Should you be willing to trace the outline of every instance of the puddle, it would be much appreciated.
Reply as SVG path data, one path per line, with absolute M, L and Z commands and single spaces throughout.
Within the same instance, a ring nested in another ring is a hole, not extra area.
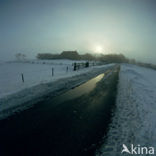
M 57 103 L 59 102 L 60 103 L 64 101 L 70 100 L 81 96 L 90 92 L 96 87 L 97 82 L 98 82 L 105 76 L 104 72 L 103 74 L 101 74 L 94 78 L 79 86 L 75 88 L 70 90 L 67 92 L 63 94 L 58 97 L 54 98 L 53 101 L 57 102 Z

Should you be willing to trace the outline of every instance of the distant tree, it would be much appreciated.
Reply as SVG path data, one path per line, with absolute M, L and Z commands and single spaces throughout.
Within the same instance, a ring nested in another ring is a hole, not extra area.
M 95 57 L 92 55 L 88 53 L 81 55 L 81 59 L 84 60 L 95 60 Z
M 22 61 L 26 60 L 26 55 L 21 53 L 17 53 L 16 55 L 15 53 L 15 56 L 18 61 Z
M 18 61 L 20 60 L 21 54 L 22 53 L 17 53 L 15 56 Z
M 123 54 L 110 54 L 106 55 L 102 55 L 98 58 L 101 62 L 102 61 L 109 63 L 113 63 L 111 62 L 118 63 L 126 63 L 127 62 L 128 64 L 129 60 L 130 59 L 126 58 Z
M 63 51 L 60 55 L 61 58 L 66 59 L 78 60 L 82 59 L 81 58 L 77 51 Z
M 131 64 L 136 64 L 136 60 L 134 59 L 130 59 L 129 62 Z
M 41 53 L 37 54 L 37 59 L 59 59 L 60 58 L 59 54 L 55 54 L 47 53 Z
M 64 51 L 60 54 L 56 54 L 46 53 L 41 53 L 37 54 L 37 59 L 63 59 L 80 60 L 95 60 L 107 63 L 135 63 L 135 60 L 134 59 L 130 60 L 127 58 L 122 54 L 108 54 L 106 55 L 94 56 L 88 53 L 81 55 L 76 51 Z M 19 54 L 18 53 L 17 58 L 20 58 Z
M 26 55 L 24 54 L 22 54 L 22 59 L 25 60 L 26 60 Z
M 156 65 L 154 64 L 149 63 L 137 62 L 136 64 L 140 66 L 150 68 L 156 70 Z

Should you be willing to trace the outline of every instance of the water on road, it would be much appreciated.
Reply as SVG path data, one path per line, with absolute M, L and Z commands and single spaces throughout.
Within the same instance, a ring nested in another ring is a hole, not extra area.
M 108 72 L 100 75 L 81 85 L 73 89 L 72 89 L 61 95 L 50 99 L 45 99 L 36 104 L 35 106 L 27 110 L 23 111 L 4 120 L 0 121 L 0 156 L 11 156 L 13 155 L 20 156 L 79 156 L 94 155 L 95 150 L 103 136 L 105 135 L 108 129 L 108 124 L 110 123 L 112 106 L 113 106 L 115 102 L 116 88 L 118 77 L 118 73 L 115 69 L 109 77 Z

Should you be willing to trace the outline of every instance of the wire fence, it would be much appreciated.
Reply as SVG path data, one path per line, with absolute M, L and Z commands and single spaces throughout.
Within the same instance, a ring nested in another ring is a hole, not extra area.
M 49 79 L 49 77 L 53 77 L 62 76 L 69 73 L 73 73 L 76 71 L 83 70 L 81 69 L 87 68 L 98 65 L 96 62 L 90 62 L 88 61 L 84 62 L 79 62 L 65 63 L 67 64 L 61 63 L 56 63 L 56 64 L 48 62 L 39 62 L 31 61 L 33 62 L 28 61 L 30 62 L 19 62 L 9 63 L 10 65 L 5 68 L 6 69 L 1 72 L 0 73 L 0 81 L 3 82 L 3 81 L 6 83 L 5 77 L 8 81 L 9 80 L 15 81 L 15 83 L 18 81 L 24 83 L 33 80 L 33 82 L 36 78 L 36 81 Z

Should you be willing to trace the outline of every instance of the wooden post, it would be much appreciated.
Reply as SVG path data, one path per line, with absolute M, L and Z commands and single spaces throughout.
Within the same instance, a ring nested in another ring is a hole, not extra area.
M 89 66 L 89 62 L 87 61 L 85 65 L 86 68 L 90 67 Z
M 23 73 L 21 74 L 22 78 L 22 82 L 24 83 L 24 77 Z
M 75 61 L 74 65 L 74 69 L 72 70 L 76 71 L 76 70 L 77 65 Z
M 66 68 L 66 72 L 68 72 L 68 65 Z
M 54 76 L 54 68 L 52 68 L 52 76 Z

